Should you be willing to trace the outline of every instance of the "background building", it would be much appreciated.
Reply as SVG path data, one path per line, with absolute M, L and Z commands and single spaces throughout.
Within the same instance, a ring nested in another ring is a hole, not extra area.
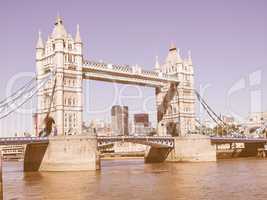
M 153 130 L 153 129 L 150 122 L 149 121 L 149 115 L 146 113 L 141 113 L 137 114 L 134 114 L 134 119 L 133 128 L 132 132 L 133 130 L 133 135 L 149 135 Z
M 112 135 L 125 135 L 123 136 L 129 135 L 128 124 L 128 107 L 126 106 L 122 106 L 116 105 L 112 107 L 111 112 L 111 125 Z
M 242 125 L 246 133 L 251 133 L 256 131 L 257 130 L 261 131 L 263 130 L 267 130 L 267 112 L 257 112 L 253 113 L 250 113 L 246 120 Z
M 83 126 L 83 130 L 84 134 L 94 135 L 99 136 L 111 136 L 111 127 L 110 123 L 107 122 L 103 120 L 99 119 L 95 119 L 93 120 L 92 120 L 88 123 L 84 123 Z

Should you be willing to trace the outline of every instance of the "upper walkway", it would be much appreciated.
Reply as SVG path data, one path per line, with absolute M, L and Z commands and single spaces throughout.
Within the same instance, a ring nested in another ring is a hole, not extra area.
M 131 84 L 152 87 L 162 87 L 171 82 L 179 83 L 178 78 L 174 76 L 159 72 L 145 70 L 138 66 L 122 65 L 109 64 L 102 62 L 84 61 L 83 66 L 83 78 L 88 79 L 104 81 L 119 83 L 127 84 Z

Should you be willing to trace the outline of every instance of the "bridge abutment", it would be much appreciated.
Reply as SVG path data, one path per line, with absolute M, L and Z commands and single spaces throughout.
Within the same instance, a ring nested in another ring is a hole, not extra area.
M 78 135 L 80 136 L 61 136 L 53 137 L 49 138 L 49 144 L 46 151 L 39 170 L 42 171 L 79 171 L 92 170 L 96 170 L 100 169 L 100 160 L 99 155 L 97 151 L 97 139 L 94 137 L 84 136 Z
M 174 149 L 170 152 L 168 157 L 167 157 L 166 161 L 175 162 L 199 162 L 216 161 L 216 149 L 215 145 L 212 145 L 209 137 L 201 135 L 187 135 L 189 136 L 177 137 L 174 140 Z

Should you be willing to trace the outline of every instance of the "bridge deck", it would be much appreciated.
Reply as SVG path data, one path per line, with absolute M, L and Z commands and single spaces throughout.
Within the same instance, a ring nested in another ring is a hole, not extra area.
M 49 143 L 49 139 L 46 137 L 7 137 L 5 138 L 0 138 L 0 145 L 20 145 L 24 144 L 41 143 Z
M 267 138 L 241 138 L 225 137 L 211 137 L 211 142 L 215 144 L 215 143 L 217 144 L 234 143 L 267 143 Z
M 172 137 L 149 137 L 141 136 L 137 137 L 131 136 L 120 136 L 116 137 L 98 137 L 97 139 L 99 144 L 101 145 L 106 143 L 123 142 L 129 142 L 147 145 L 157 148 L 173 148 L 174 146 L 174 138 Z

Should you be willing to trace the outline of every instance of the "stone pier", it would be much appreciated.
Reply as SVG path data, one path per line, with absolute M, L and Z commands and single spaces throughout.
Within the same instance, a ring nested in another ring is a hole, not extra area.
M 171 148 L 161 148 L 152 147 L 148 148 L 145 154 L 145 158 L 144 159 L 145 163 L 157 163 L 164 162 L 168 156 L 171 150 Z
M 170 153 L 166 161 L 177 162 L 201 162 L 212 161 L 216 161 L 216 149 L 215 145 L 212 145 L 209 137 L 201 135 L 190 135 L 186 136 L 180 137 L 175 138 L 175 144 L 174 148 Z
M 256 157 L 258 154 L 258 149 L 264 149 L 264 143 L 245 143 L 244 146 L 244 150 L 243 148 L 239 156 L 242 157 Z
M 100 167 L 100 160 L 99 155 L 97 151 L 97 141 L 95 137 L 93 137 L 78 135 L 80 136 L 57 136 L 48 138 L 50 143 L 45 146 L 45 144 L 33 144 L 27 145 L 25 155 L 24 167 L 25 171 L 75 171 L 94 170 L 98 170 Z

